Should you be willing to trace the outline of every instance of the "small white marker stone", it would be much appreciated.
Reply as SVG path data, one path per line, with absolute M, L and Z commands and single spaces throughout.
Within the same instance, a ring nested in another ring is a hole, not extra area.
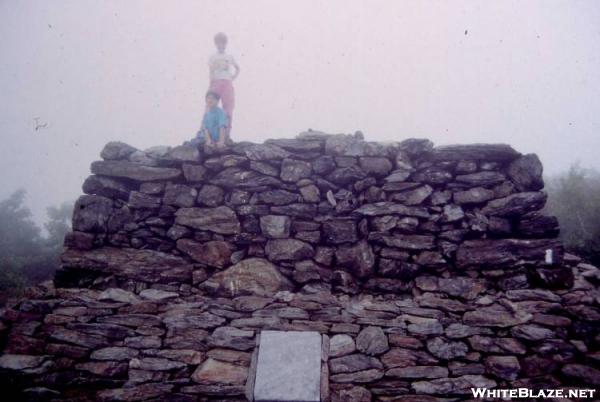
M 553 262 L 553 250 L 551 249 L 546 249 L 545 252 L 545 263 L 548 264 L 552 264 Z

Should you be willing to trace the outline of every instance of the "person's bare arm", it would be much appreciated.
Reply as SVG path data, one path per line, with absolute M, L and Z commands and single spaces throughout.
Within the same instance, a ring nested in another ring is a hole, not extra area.
M 238 64 L 234 61 L 233 62 L 233 66 L 235 70 L 235 74 L 234 72 L 232 79 L 235 80 L 239 74 L 240 70 L 240 68 Z

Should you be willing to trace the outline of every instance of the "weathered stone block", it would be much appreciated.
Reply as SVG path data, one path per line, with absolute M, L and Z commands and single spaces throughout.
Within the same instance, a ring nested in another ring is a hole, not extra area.
M 287 238 L 290 234 L 291 220 L 289 217 L 282 215 L 267 215 L 260 217 L 260 227 L 262 232 L 266 237 L 274 239 L 281 238 Z
M 259 258 L 248 258 L 221 272 L 215 274 L 208 280 L 202 284 L 203 288 L 214 294 L 232 297 L 241 295 L 272 296 L 280 290 L 291 290 L 293 287 L 292 283 L 283 276 L 274 265 L 266 260 Z
M 536 265 L 544 264 L 546 260 L 547 250 L 551 250 L 553 260 L 552 263 L 558 264 L 562 261 L 563 249 L 561 242 L 557 240 L 549 239 L 537 239 L 533 240 L 515 239 L 488 239 L 486 240 L 470 240 L 466 241 L 459 246 L 456 255 L 456 262 L 459 267 L 464 267 L 475 266 L 480 268 L 493 267 L 505 267 L 514 264 L 519 260 L 523 260 Z
M 226 206 L 221 206 L 214 208 L 181 208 L 175 213 L 176 217 L 175 222 L 180 225 L 187 226 L 197 229 L 212 231 L 216 233 L 225 234 L 232 234 L 239 233 L 241 229 L 240 223 L 234 211 L 230 208 Z
M 171 168 L 151 167 L 125 161 L 97 161 L 92 163 L 91 168 L 92 173 L 104 176 L 124 178 L 143 182 L 147 181 L 172 180 L 180 177 L 182 173 L 180 169 Z

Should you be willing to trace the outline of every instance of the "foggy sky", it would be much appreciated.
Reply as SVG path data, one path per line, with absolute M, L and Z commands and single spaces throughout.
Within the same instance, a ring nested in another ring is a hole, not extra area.
M 600 168 L 600 1 L 348 1 L 132 1 L 0 1 L 0 7 L 0 200 L 22 186 L 28 190 L 28 201 L 38 221 L 45 221 L 45 207 L 78 197 L 92 161 L 98 159 L 102 145 L 111 140 L 125 141 L 141 149 L 156 145 L 177 145 L 192 137 L 200 126 L 208 80 L 207 58 L 214 52 L 213 35 L 220 30 L 229 34 L 229 52 L 237 59 L 242 72 L 234 83 L 236 94 L 232 139 L 260 142 L 272 137 L 291 137 L 309 128 L 335 133 L 351 133 L 360 129 L 368 140 L 400 140 L 411 137 L 428 137 L 437 144 L 484 142 L 508 142 L 522 153 L 537 152 L 549 174 L 561 172 L 578 159 L 584 167 Z

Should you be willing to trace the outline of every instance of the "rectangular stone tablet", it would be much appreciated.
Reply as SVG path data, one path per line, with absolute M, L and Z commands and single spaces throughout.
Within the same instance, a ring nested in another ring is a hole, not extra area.
M 254 391 L 255 402 L 320 402 L 321 345 L 321 336 L 318 332 L 288 331 L 267 331 L 261 331 Z

